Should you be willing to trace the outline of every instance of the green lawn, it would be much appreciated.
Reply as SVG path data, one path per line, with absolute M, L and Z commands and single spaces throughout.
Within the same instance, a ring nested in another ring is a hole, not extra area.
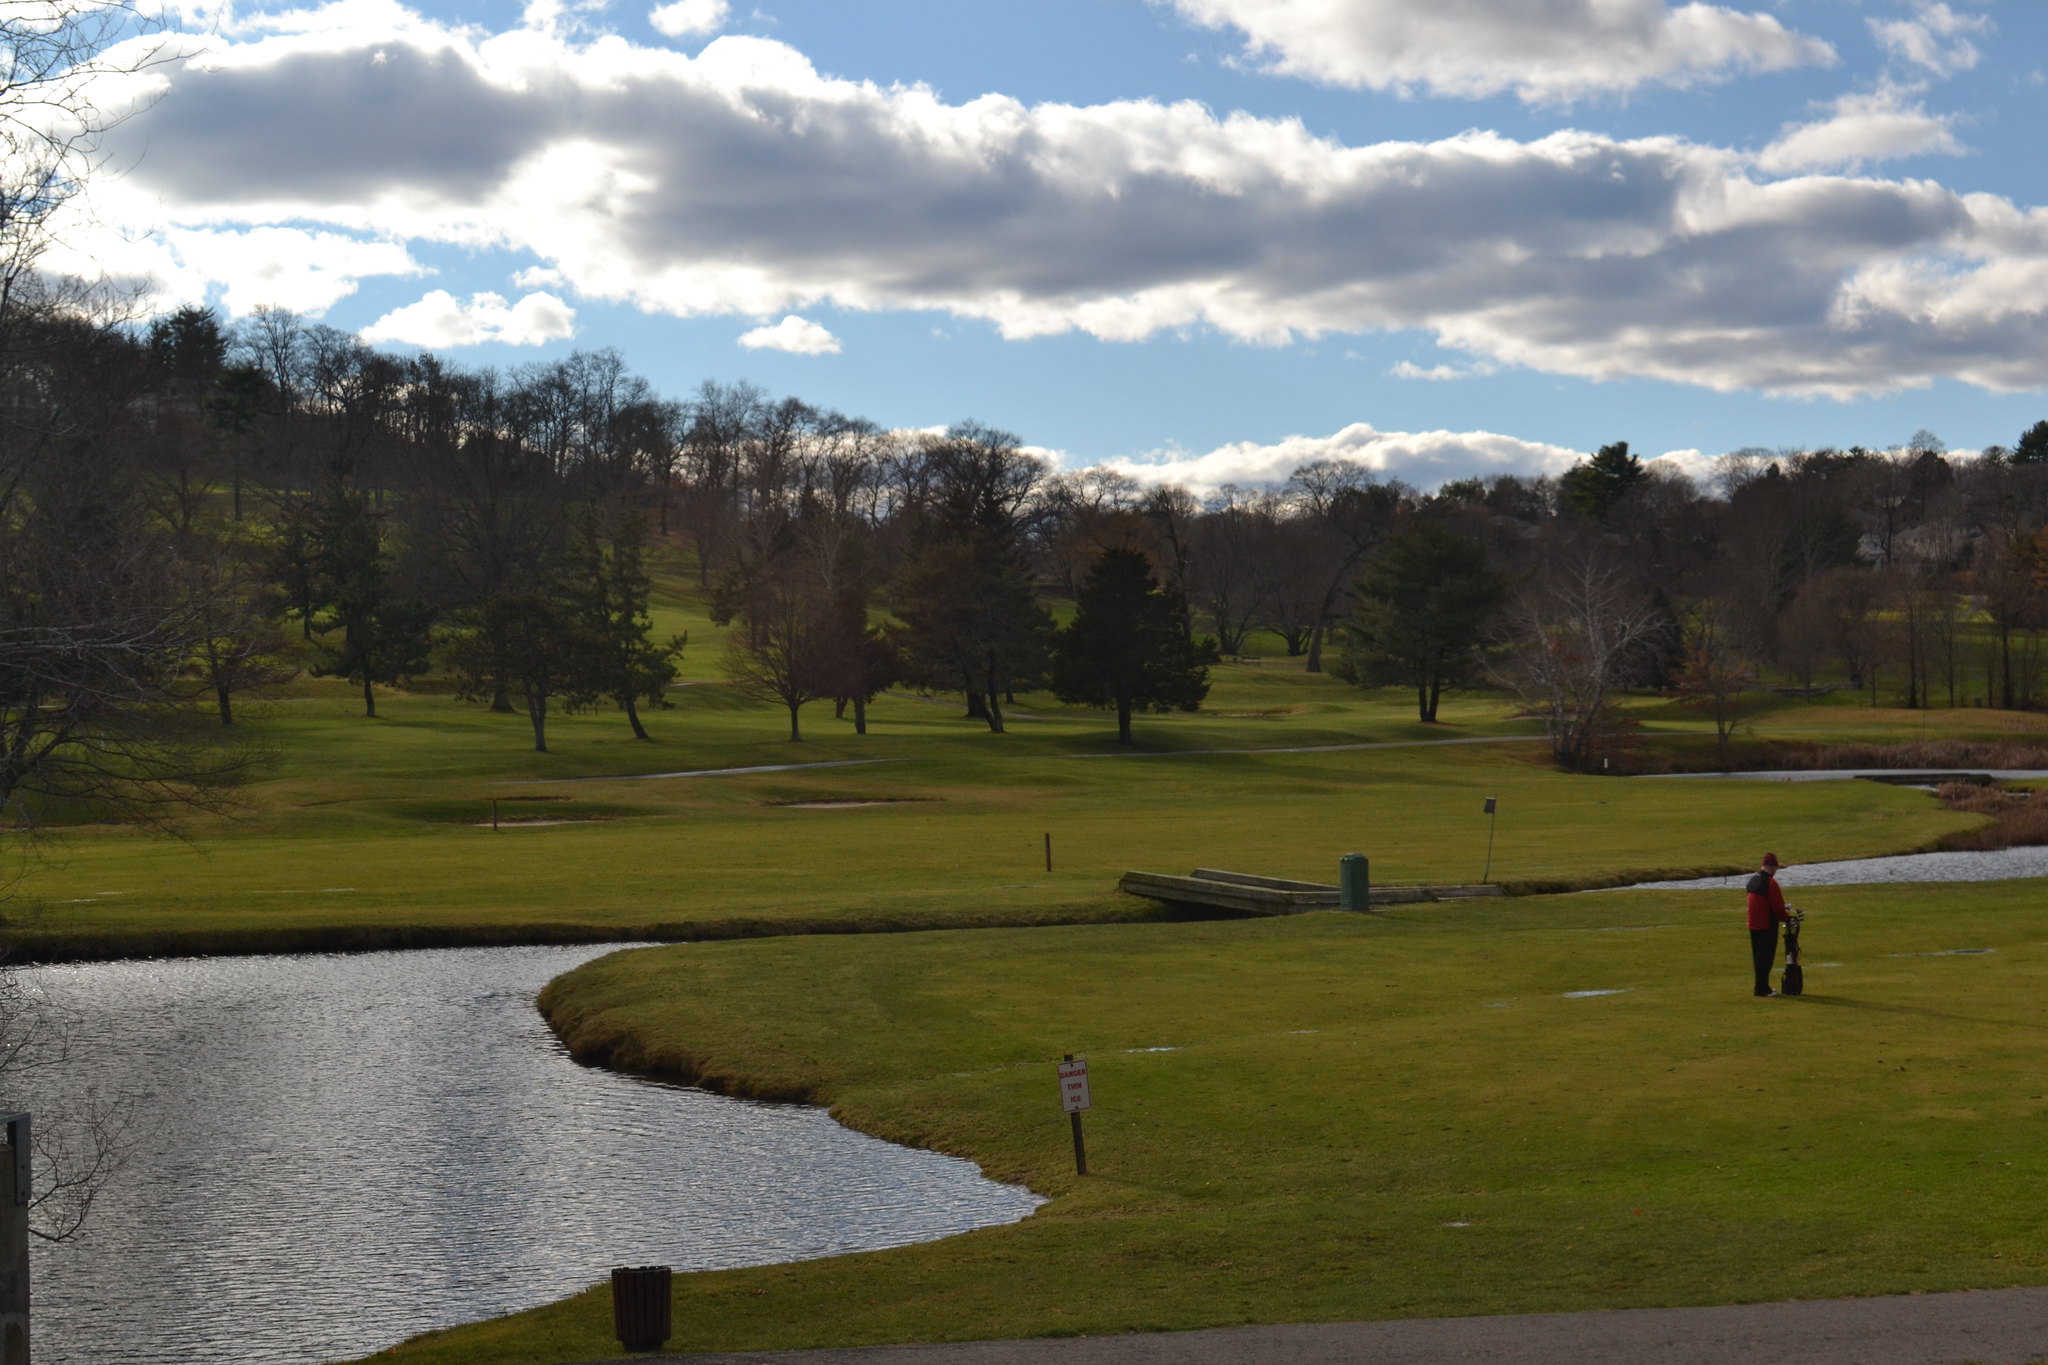
M 72 828 L 31 872 L 10 917 L 30 955 L 306 948 L 386 943 L 725 936 L 773 932 L 1124 920 L 1156 915 L 1153 905 L 1116 894 L 1116 878 L 1132 867 L 1182 873 L 1199 864 L 1332 881 L 1340 853 L 1367 852 L 1380 882 L 1477 881 L 1485 865 L 1484 797 L 1501 799 L 1494 880 L 1574 885 L 1627 874 L 1739 867 L 1767 845 L 1798 861 L 1909 850 L 1977 820 L 1941 810 L 1927 794 L 1868 785 L 1735 784 L 1570 776 L 1552 770 L 1499 699 L 1466 697 L 1446 707 L 1447 724 L 1420 726 L 1400 693 L 1367 694 L 1276 664 L 1224 667 L 1204 712 L 1142 719 L 1143 756 L 1116 754 L 1109 717 L 1028 696 L 1009 735 L 992 735 L 941 698 L 883 697 L 864 738 L 813 705 L 807 743 L 777 739 L 777 714 L 702 680 L 652 721 L 656 742 L 635 742 L 616 713 L 567 716 L 552 727 L 554 753 L 534 754 L 522 742 L 526 723 L 429 692 L 386 696 L 376 721 L 361 718 L 345 686 L 307 681 L 251 727 L 280 757 L 234 819 L 193 821 L 184 842 L 115 829 Z M 576 781 L 591 776 L 880 759 L 857 766 L 641 781 Z M 1510 739 L 1466 746 L 1207 754 L 1198 751 L 1443 740 Z M 786 804 L 821 799 L 889 803 L 819 811 Z M 1054 871 L 1043 868 L 1045 834 L 1054 836 Z M 488 828 L 494 799 L 504 828 Z
M 1808 891 L 1809 993 L 1803 1000 L 1752 1000 L 1738 898 L 1727 893 L 1621 892 L 1257 921 L 1094 926 L 692 945 L 618 953 L 561 978 L 543 1002 L 581 1054 L 743 1093 L 812 1097 L 863 1130 L 965 1156 L 1054 1198 L 1025 1223 L 891 1252 L 678 1278 L 678 1349 L 745 1349 L 1326 1320 L 1787 1299 L 2048 1282 L 2047 1174 L 2048 911 L 2034 885 Z M 529 1313 L 421 1339 L 387 1357 L 425 1365 L 596 1359 L 616 1353 L 602 1291 Z M 1052 1063 L 1068 1050 L 1089 1058 L 1096 1106 L 1088 1118 L 1092 1176 L 1075 1178 Z

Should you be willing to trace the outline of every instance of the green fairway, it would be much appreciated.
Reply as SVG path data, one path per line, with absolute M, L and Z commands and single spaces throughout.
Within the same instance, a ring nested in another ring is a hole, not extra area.
M 304 682 L 256 728 L 281 758 L 234 819 L 193 822 L 186 843 L 117 829 L 71 828 L 27 880 L 13 916 L 23 952 L 40 956 L 590 938 L 733 936 L 769 932 L 1019 924 L 1156 917 L 1157 907 L 1113 891 L 1130 868 L 1184 873 L 1198 864 L 1330 881 L 1340 853 L 1367 852 L 1380 882 L 1475 882 L 1486 865 L 1485 796 L 1502 803 L 1492 877 L 1521 884 L 1584 884 L 1621 875 L 1737 868 L 1767 845 L 1799 862 L 1911 850 L 1980 818 L 1943 811 L 1927 794 L 1863 784 L 1703 783 L 1561 775 L 1495 699 L 1447 704 L 1448 725 L 1418 726 L 1405 696 L 1364 693 L 1278 665 L 1225 667 L 1204 713 L 1140 720 L 1143 755 L 1115 752 L 1104 716 L 1026 697 L 1010 734 L 994 735 L 941 699 L 883 697 L 863 738 L 816 705 L 810 742 L 776 739 L 776 713 L 702 681 L 653 721 L 657 743 L 634 742 L 616 714 L 566 716 L 552 726 L 555 753 L 535 754 L 520 743 L 525 722 L 432 694 L 393 695 L 366 721 L 345 688 Z M 859 765 L 632 781 L 571 780 L 615 774 L 854 762 Z M 1353 743 L 1410 746 L 1299 753 L 1277 750 Z M 881 803 L 823 810 L 790 804 L 822 801 Z M 1043 865 L 1045 834 L 1053 835 L 1054 870 Z
M 1225 1324 L 1767 1300 L 2048 1282 L 2042 1058 L 2048 1030 L 2048 910 L 2031 884 L 1806 891 L 1810 972 L 1803 1000 L 1752 1000 L 1737 895 L 1623 892 L 1228 923 L 1116 925 L 692 945 L 618 953 L 560 979 L 543 1001 L 583 1055 L 744 1093 L 813 1097 L 857 1128 L 977 1159 L 993 1177 L 1026 1182 L 1054 1200 L 1025 1223 L 890 1252 L 678 1278 L 676 1349 L 738 1349 L 1198 1327 Z M 468 1365 L 613 1356 L 607 1295 L 596 1291 L 534 1312 L 422 1339 L 381 1358 Z M 1052 1063 L 1071 1050 L 1091 1063 L 1090 1177 L 1076 1179 Z

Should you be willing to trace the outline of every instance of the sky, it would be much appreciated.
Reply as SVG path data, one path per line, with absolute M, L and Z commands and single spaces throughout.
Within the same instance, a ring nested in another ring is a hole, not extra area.
M 945 0 L 357 0 L 164 0 L 172 30 L 118 48 L 92 95 L 113 116 L 100 173 L 67 209 L 52 267 L 127 281 L 153 306 L 288 307 L 386 348 L 505 368 L 613 346 L 664 395 L 736 379 L 903 429 L 979 419 L 1079 467 L 1099 465 L 1201 488 L 1274 480 L 1310 458 L 1351 459 L 1424 488 L 1471 474 L 1556 472 L 1612 440 L 1696 472 L 1738 447 L 1899 446 L 1924 429 L 1961 452 L 2013 440 L 2048 411 L 2047 4 L 2025 0 L 1043 0 L 1005 5 Z

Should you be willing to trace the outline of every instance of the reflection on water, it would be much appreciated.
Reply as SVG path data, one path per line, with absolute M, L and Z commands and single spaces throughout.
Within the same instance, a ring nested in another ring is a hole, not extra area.
M 34 1250 L 35 1353 L 40 1365 L 170 1361 L 292 1365 L 363 1354 L 417 1332 L 544 1303 L 603 1279 L 612 1265 L 739 1266 L 922 1241 L 1025 1216 L 1040 1202 L 1026 1190 L 987 1182 L 970 1163 L 894 1146 L 844 1130 L 815 1108 L 743 1103 L 576 1066 L 546 1028 L 531 1001 L 546 980 L 612 948 L 572 947 L 177 960 L 18 969 L 80 1017 L 78 1055 L 48 1087 L 136 1097 L 138 1144 L 130 1166 L 104 1196 L 82 1241 Z
M 2021 847 L 1995 851 L 1946 851 L 1835 862 L 1796 864 L 1782 870 L 1777 880 L 1789 896 L 1803 886 L 2008 880 L 2048 876 L 2048 847 Z M 1753 873 L 1746 872 L 1739 875 L 1641 883 L 1628 889 L 1734 889 L 1742 887 Z

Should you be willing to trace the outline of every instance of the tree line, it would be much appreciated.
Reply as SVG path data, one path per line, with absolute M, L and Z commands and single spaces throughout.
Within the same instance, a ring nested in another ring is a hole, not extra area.
M 1845 684 L 1908 706 L 2033 706 L 2048 687 L 2048 422 L 1975 460 L 1955 461 L 1925 432 L 1898 449 L 1745 450 L 1726 457 L 1705 485 L 1614 443 L 1556 479 L 1503 475 L 1422 492 L 1345 461 L 1311 461 L 1279 484 L 1196 494 L 1099 469 L 1060 473 L 1010 433 L 974 422 L 908 433 L 744 384 L 707 382 L 684 399 L 663 398 L 609 349 L 503 371 L 389 353 L 283 310 L 261 309 L 235 327 L 196 307 L 130 326 L 55 299 L 10 314 L 0 455 L 0 552 L 8 561 L 9 696 L 0 795 L 101 789 L 140 812 L 170 795 L 134 778 L 154 771 L 230 781 L 236 766 L 194 731 L 196 705 L 232 729 L 238 704 L 306 668 L 350 681 L 374 716 L 378 688 L 439 672 L 470 702 L 526 718 L 536 750 L 563 709 L 610 707 L 642 738 L 645 711 L 664 706 L 686 639 L 656 637 L 650 615 L 656 547 L 679 546 L 726 637 L 721 666 L 738 688 L 785 708 L 792 740 L 814 700 L 864 734 L 868 703 L 892 685 L 960 695 L 965 716 L 1001 733 L 1017 693 L 1046 687 L 1068 702 L 1113 710 L 1126 743 L 1136 712 L 1198 707 L 1217 659 L 1252 655 L 1254 638 L 1362 685 L 1412 687 L 1424 722 L 1452 687 L 1511 687 L 1548 723 L 1560 762 L 1592 767 L 1618 732 L 1614 698 L 1628 688 L 1667 688 L 1699 701 L 1726 734 L 1764 674 L 1803 688 Z M 1061 628 L 1047 602 L 1075 603 Z

